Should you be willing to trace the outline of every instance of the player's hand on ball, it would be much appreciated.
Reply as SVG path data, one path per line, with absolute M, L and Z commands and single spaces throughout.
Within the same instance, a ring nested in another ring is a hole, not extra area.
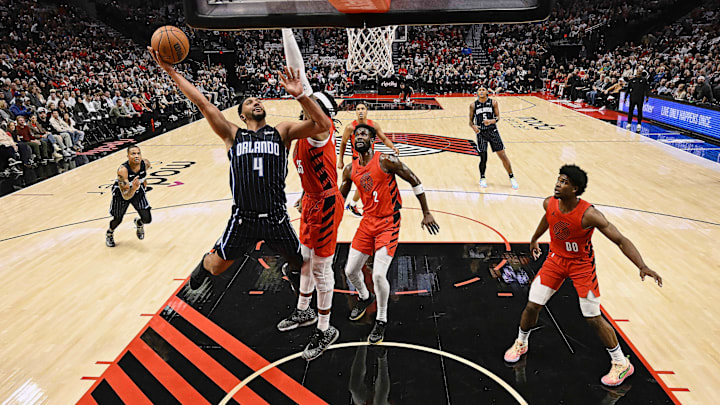
M 280 84 L 284 87 L 289 94 L 296 98 L 302 94 L 303 94 L 303 88 L 302 83 L 300 79 L 300 74 L 298 69 L 294 69 L 286 66 L 284 69 L 284 73 L 279 71 L 277 72 L 278 74 Z
M 530 246 L 530 250 L 534 259 L 535 260 L 537 260 L 541 257 L 542 253 L 541 249 L 539 247 L 538 242 L 531 242 Z
M 421 228 L 426 228 L 431 235 L 435 235 L 435 234 L 439 233 L 439 225 L 435 222 L 434 218 L 431 213 L 425 213 L 423 219 L 421 223 Z
M 644 281 L 646 276 L 652 277 L 658 285 L 660 287 L 662 287 L 662 279 L 660 275 L 646 266 L 643 266 L 645 267 L 640 268 L 640 276 L 643 281 Z
M 148 46 L 147 48 L 152 57 L 159 66 L 164 70 L 168 72 L 173 69 L 172 65 L 164 61 L 163 60 L 160 56 L 158 51 L 154 50 L 152 47 Z

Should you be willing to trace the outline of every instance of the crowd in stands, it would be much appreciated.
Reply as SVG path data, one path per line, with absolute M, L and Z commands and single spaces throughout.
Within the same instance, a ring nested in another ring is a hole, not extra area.
M 628 42 L 608 49 L 603 42 L 603 33 L 627 24 L 641 22 L 675 8 L 680 0 L 662 0 L 655 2 L 604 0 L 597 2 L 560 0 L 548 20 L 536 23 L 504 25 L 408 27 L 405 41 L 395 43 L 393 57 L 398 77 L 416 92 L 431 94 L 472 93 L 481 85 L 496 93 L 550 92 L 560 97 L 584 100 L 594 105 L 614 107 L 628 80 L 637 75 L 646 77 L 654 94 L 691 102 L 712 104 L 720 102 L 720 12 L 717 1 L 710 1 L 676 21 L 642 37 L 637 43 Z M 165 74 L 159 74 L 144 48 L 129 39 L 133 32 L 120 32 L 74 8 L 41 3 L 34 0 L 0 1 L 0 33 L 4 37 L 0 51 L 0 174 L 8 175 L 55 160 L 71 158 L 89 146 L 120 137 L 142 136 L 192 116 L 195 112 Z M 183 27 L 193 44 L 206 48 L 217 47 L 236 50 L 235 66 L 211 65 L 197 61 L 178 65 L 178 69 L 220 107 L 230 106 L 235 92 L 270 98 L 285 96 L 275 74 L 284 64 L 280 30 L 224 32 L 195 30 L 185 27 L 180 2 L 169 0 L 108 0 L 97 5 L 108 9 L 128 30 L 150 30 L 165 23 Z M 348 53 L 347 37 L 344 29 L 307 29 L 294 31 L 306 59 L 308 77 L 313 87 L 341 96 L 376 88 L 376 79 L 364 73 L 346 71 L 345 63 Z M 230 89 L 227 69 L 235 69 L 237 80 Z M 480 64 L 479 52 L 487 57 L 487 64 Z M 557 51 L 572 48 L 574 52 Z

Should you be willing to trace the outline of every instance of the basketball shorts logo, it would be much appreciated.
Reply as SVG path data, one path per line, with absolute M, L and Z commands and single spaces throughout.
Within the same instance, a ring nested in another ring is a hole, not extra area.
M 361 185 L 365 191 L 369 193 L 372 190 L 373 186 L 373 180 L 370 174 L 366 173 L 361 177 L 360 181 Z
M 561 222 L 557 222 L 553 227 L 553 231 L 558 240 L 564 240 L 568 237 L 570 233 L 569 226 L 567 223 Z

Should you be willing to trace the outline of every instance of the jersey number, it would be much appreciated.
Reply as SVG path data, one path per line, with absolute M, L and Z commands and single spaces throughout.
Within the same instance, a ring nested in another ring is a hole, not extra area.
M 253 170 L 254 170 L 258 171 L 258 175 L 259 177 L 263 177 L 263 158 L 261 157 L 254 157 L 253 162 Z
M 566 247 L 566 251 L 571 252 L 577 252 L 579 251 L 578 246 L 579 245 L 575 242 L 565 242 Z
M 373 194 L 373 200 L 375 203 L 379 203 L 378 198 L 377 199 L 378 194 L 377 191 L 373 191 L 372 196 Z
M 302 161 L 299 159 L 296 160 L 297 165 L 297 169 L 299 174 L 303 174 L 304 172 L 303 166 L 302 165 Z

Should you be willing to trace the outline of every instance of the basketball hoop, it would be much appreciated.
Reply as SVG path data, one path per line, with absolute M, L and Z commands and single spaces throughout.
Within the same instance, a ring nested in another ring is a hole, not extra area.
M 371 76 L 378 76 L 386 77 L 394 74 L 394 68 L 392 58 L 392 45 L 395 37 L 396 25 L 368 28 L 347 28 L 348 40 L 348 58 L 346 63 L 346 67 L 349 72 L 363 72 Z

